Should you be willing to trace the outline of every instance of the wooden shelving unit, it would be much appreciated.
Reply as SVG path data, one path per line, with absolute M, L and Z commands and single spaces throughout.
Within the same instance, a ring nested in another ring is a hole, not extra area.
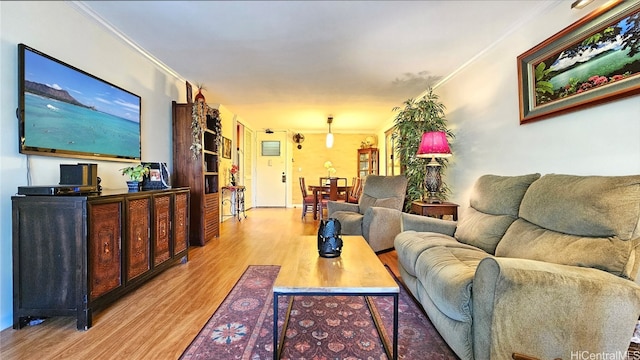
M 220 189 L 218 167 L 219 148 L 218 135 L 216 131 L 216 117 L 208 115 L 201 121 L 202 127 L 202 132 L 195 143 L 192 130 L 192 116 L 194 104 L 179 104 L 174 101 L 172 105 L 173 111 L 173 166 L 172 185 L 188 187 L 191 189 L 190 244 L 202 246 L 215 237 L 219 236 L 220 213 L 219 200 L 219 193 Z M 206 106 L 204 114 L 217 113 L 217 110 L 209 108 L 205 103 L 198 106 Z M 192 148 L 194 144 L 200 145 L 195 153 Z

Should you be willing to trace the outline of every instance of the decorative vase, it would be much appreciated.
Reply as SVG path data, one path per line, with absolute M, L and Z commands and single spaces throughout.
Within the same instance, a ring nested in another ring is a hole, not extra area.
M 140 186 L 141 182 L 137 181 L 127 181 L 128 191 L 129 192 L 137 192 L 140 190 Z
M 206 103 L 204 95 L 201 93 L 201 89 L 198 89 L 198 92 L 195 97 L 195 102 L 199 102 Z

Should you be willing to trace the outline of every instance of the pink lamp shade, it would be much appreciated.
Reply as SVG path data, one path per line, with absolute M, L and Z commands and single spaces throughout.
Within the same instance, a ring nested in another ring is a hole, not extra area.
M 437 131 L 435 132 L 427 132 L 423 133 L 420 145 L 417 152 L 416 156 L 425 158 L 446 157 L 451 156 L 451 151 L 448 144 L 445 132 L 441 131 Z

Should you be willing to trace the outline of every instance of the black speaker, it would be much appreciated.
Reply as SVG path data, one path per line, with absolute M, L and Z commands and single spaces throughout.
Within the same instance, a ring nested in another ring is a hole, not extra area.
M 98 187 L 97 164 L 85 163 L 79 163 L 77 164 L 60 164 L 60 185 L 67 185 L 88 186 L 97 189 Z
M 340 237 L 341 229 L 341 224 L 336 218 L 330 218 L 326 220 L 321 220 L 318 232 L 317 244 L 320 257 L 333 258 L 341 256 L 341 253 L 343 242 Z

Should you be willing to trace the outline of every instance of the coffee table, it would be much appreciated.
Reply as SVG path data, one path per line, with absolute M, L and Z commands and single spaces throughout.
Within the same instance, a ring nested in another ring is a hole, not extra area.
M 323 258 L 318 255 L 317 244 L 317 236 L 302 236 L 292 241 L 292 247 L 287 258 L 283 264 L 273 286 L 274 325 L 273 330 L 274 359 L 279 359 L 281 354 L 294 295 L 332 295 L 364 296 L 368 305 L 385 351 L 389 359 L 397 359 L 398 335 L 398 314 L 399 286 L 362 236 L 342 236 L 343 246 L 341 256 L 336 258 Z M 392 296 L 394 302 L 392 346 L 391 350 L 383 333 L 380 322 L 371 310 L 371 303 L 370 296 Z M 280 295 L 291 296 L 280 339 L 278 324 L 278 299 Z

